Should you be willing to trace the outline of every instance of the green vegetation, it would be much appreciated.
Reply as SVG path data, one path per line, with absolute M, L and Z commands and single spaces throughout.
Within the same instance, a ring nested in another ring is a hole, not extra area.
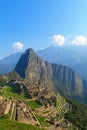
M 49 113 L 49 111 L 44 111 L 43 114 L 45 114 Z
M 33 109 L 38 108 L 42 107 L 41 106 L 41 104 L 36 100 L 30 100 L 32 101 L 27 101 L 27 105 Z
M 71 109 L 65 114 L 65 118 L 72 122 L 74 124 L 82 130 L 87 130 L 87 106 L 81 103 L 74 101 L 69 101 L 71 105 Z
M 46 117 L 40 116 L 39 115 L 35 113 L 36 118 L 37 118 L 41 125 L 42 126 L 50 126 L 48 125 L 50 124 L 45 121 L 46 119 L 44 118 Z
M 1 87 L 5 85 L 6 83 L 6 82 L 0 75 L 0 85 Z
M 64 111 L 66 102 L 64 98 L 65 97 L 60 96 L 62 95 L 57 94 L 56 99 L 56 105 L 58 113 L 60 116 L 60 117 L 64 116 L 64 113 L 66 112 L 65 109 Z
M 78 128 L 72 124 L 68 124 L 68 128 L 66 124 L 65 127 L 63 124 L 62 128 L 63 126 L 63 130 L 78 130 Z M 80 129 L 79 128 L 79 130 L 80 130 Z
M 26 100 L 27 98 L 25 96 L 20 93 L 19 94 L 19 89 L 17 87 L 11 86 L 4 86 L 0 91 L 0 93 L 6 97 L 7 98 L 12 98 Z M 18 89 L 18 93 L 17 91 Z
M 1 116 L 0 119 L 0 130 L 42 130 L 42 129 L 36 126 L 29 125 L 21 123 L 10 121 L 12 120 L 9 120 L 7 116 Z

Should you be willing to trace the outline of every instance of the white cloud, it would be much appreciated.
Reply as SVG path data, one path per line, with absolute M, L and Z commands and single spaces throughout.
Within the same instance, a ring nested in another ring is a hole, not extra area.
M 51 37 L 52 41 L 58 45 L 59 46 L 63 46 L 64 45 L 66 41 L 65 37 L 59 34 L 57 35 L 53 35 L 55 36 Z
M 81 45 L 79 46 L 87 45 L 87 38 L 85 36 L 79 35 L 80 36 L 76 36 L 72 41 L 73 46 L 74 45 L 79 45 L 77 46 Z
M 20 42 L 14 42 L 12 47 L 19 50 L 23 49 L 24 46 L 25 45 Z

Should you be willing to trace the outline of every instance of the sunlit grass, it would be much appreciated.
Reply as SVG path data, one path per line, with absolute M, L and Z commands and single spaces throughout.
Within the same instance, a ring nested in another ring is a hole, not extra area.
M 47 119 L 43 116 L 41 116 L 35 113 L 35 115 L 38 120 L 42 126 L 49 126 L 50 124 L 45 121 Z
M 12 98 L 25 100 L 29 98 L 26 98 L 23 94 L 19 94 L 14 91 L 12 86 L 5 86 L 1 89 L 3 90 L 0 90 L 1 94 L 7 98 Z
M 42 107 L 41 106 L 41 104 L 36 100 L 30 100 L 32 101 L 27 101 L 27 105 L 33 109 L 38 108 Z
M 7 116 L 1 116 L 0 119 L 0 130 L 44 130 L 40 128 L 39 127 L 25 124 L 11 121 L 12 120 L 9 120 Z

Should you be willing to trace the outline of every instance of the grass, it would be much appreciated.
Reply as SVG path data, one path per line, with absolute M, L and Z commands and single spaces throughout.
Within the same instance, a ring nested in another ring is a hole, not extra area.
M 27 105 L 33 109 L 38 108 L 42 107 L 41 106 L 41 104 L 36 100 L 30 100 L 32 101 L 27 101 Z
M 25 124 L 16 122 L 10 121 L 7 116 L 1 116 L 0 119 L 0 130 L 44 130 L 40 128 L 39 127 Z
M 13 91 L 13 87 L 11 86 L 4 86 L 0 91 L 0 93 L 6 97 L 7 98 L 12 98 L 25 100 L 28 99 L 28 97 L 27 99 L 24 95 L 20 94 L 16 93 L 18 92 Z
M 48 114 L 50 112 L 48 111 L 44 111 L 43 114 Z
M 63 112 L 64 106 L 66 103 L 65 99 L 61 96 L 59 95 L 57 95 L 57 100 L 56 105 L 58 113 L 58 114 L 62 114 Z
M 35 113 L 36 118 L 37 118 L 41 125 L 42 126 L 49 126 L 50 124 L 45 121 L 45 117 L 41 116 L 39 116 L 39 115 Z

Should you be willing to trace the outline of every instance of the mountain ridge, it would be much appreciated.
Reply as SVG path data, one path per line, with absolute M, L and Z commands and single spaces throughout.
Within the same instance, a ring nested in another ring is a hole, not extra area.
M 86 58 L 87 52 L 87 47 L 77 46 L 73 46 L 73 45 L 71 46 L 65 46 L 59 47 L 51 46 L 42 50 L 38 50 L 37 53 L 38 54 L 46 61 L 53 63 L 55 63 L 67 66 L 71 68 L 77 72 L 82 78 L 87 79 L 87 75 L 86 71 L 87 73 L 87 69 L 86 65 L 87 67 L 87 61 L 86 63 L 87 59 L 87 56 Z
M 5 74 L 11 72 L 13 70 L 14 70 L 15 67 L 21 55 L 21 52 L 17 52 L 19 53 L 12 54 L 0 60 L 0 74 Z
M 74 97 L 76 96 L 82 98 L 85 96 L 83 95 L 87 95 L 86 91 L 83 90 L 87 89 L 87 83 L 84 84 L 84 80 L 79 77 L 72 69 L 67 67 L 68 66 L 64 66 L 56 64 L 52 64 L 48 62 L 46 62 L 40 57 L 31 49 L 27 49 L 22 55 L 20 59 L 19 60 L 18 65 L 17 63 L 15 70 L 14 68 L 14 72 L 10 73 L 8 77 L 11 77 L 11 80 L 20 79 L 22 78 L 29 86 L 28 89 L 32 88 L 33 86 L 37 88 L 37 94 L 38 92 L 39 94 L 38 89 L 42 89 L 42 91 L 46 91 L 48 93 L 51 89 L 51 92 L 53 88 L 55 92 L 59 92 L 65 96 L 70 96 Z
M 38 50 L 37 53 L 39 55 L 46 61 L 47 61 L 51 63 L 56 63 L 58 64 L 67 66 L 71 68 L 79 74 L 82 78 L 87 79 L 87 69 L 86 65 L 87 67 L 87 61 L 86 63 L 87 59 L 86 56 L 87 54 L 86 47 L 81 47 L 77 46 L 79 47 L 73 46 L 69 46 L 59 47 L 51 46 L 42 50 Z M 19 55 L 15 57 L 16 61 L 15 59 L 13 64 L 12 62 L 14 58 L 14 55 L 13 58 L 10 58 L 10 56 L 6 57 L 4 60 L 7 58 L 8 59 L 8 63 L 6 59 L 6 61 L 0 60 L 0 74 L 3 74 L 11 72 L 13 69 L 14 71 L 15 66 L 16 66 L 19 59 L 22 53 L 20 54 Z M 12 54 L 15 55 L 17 54 Z

